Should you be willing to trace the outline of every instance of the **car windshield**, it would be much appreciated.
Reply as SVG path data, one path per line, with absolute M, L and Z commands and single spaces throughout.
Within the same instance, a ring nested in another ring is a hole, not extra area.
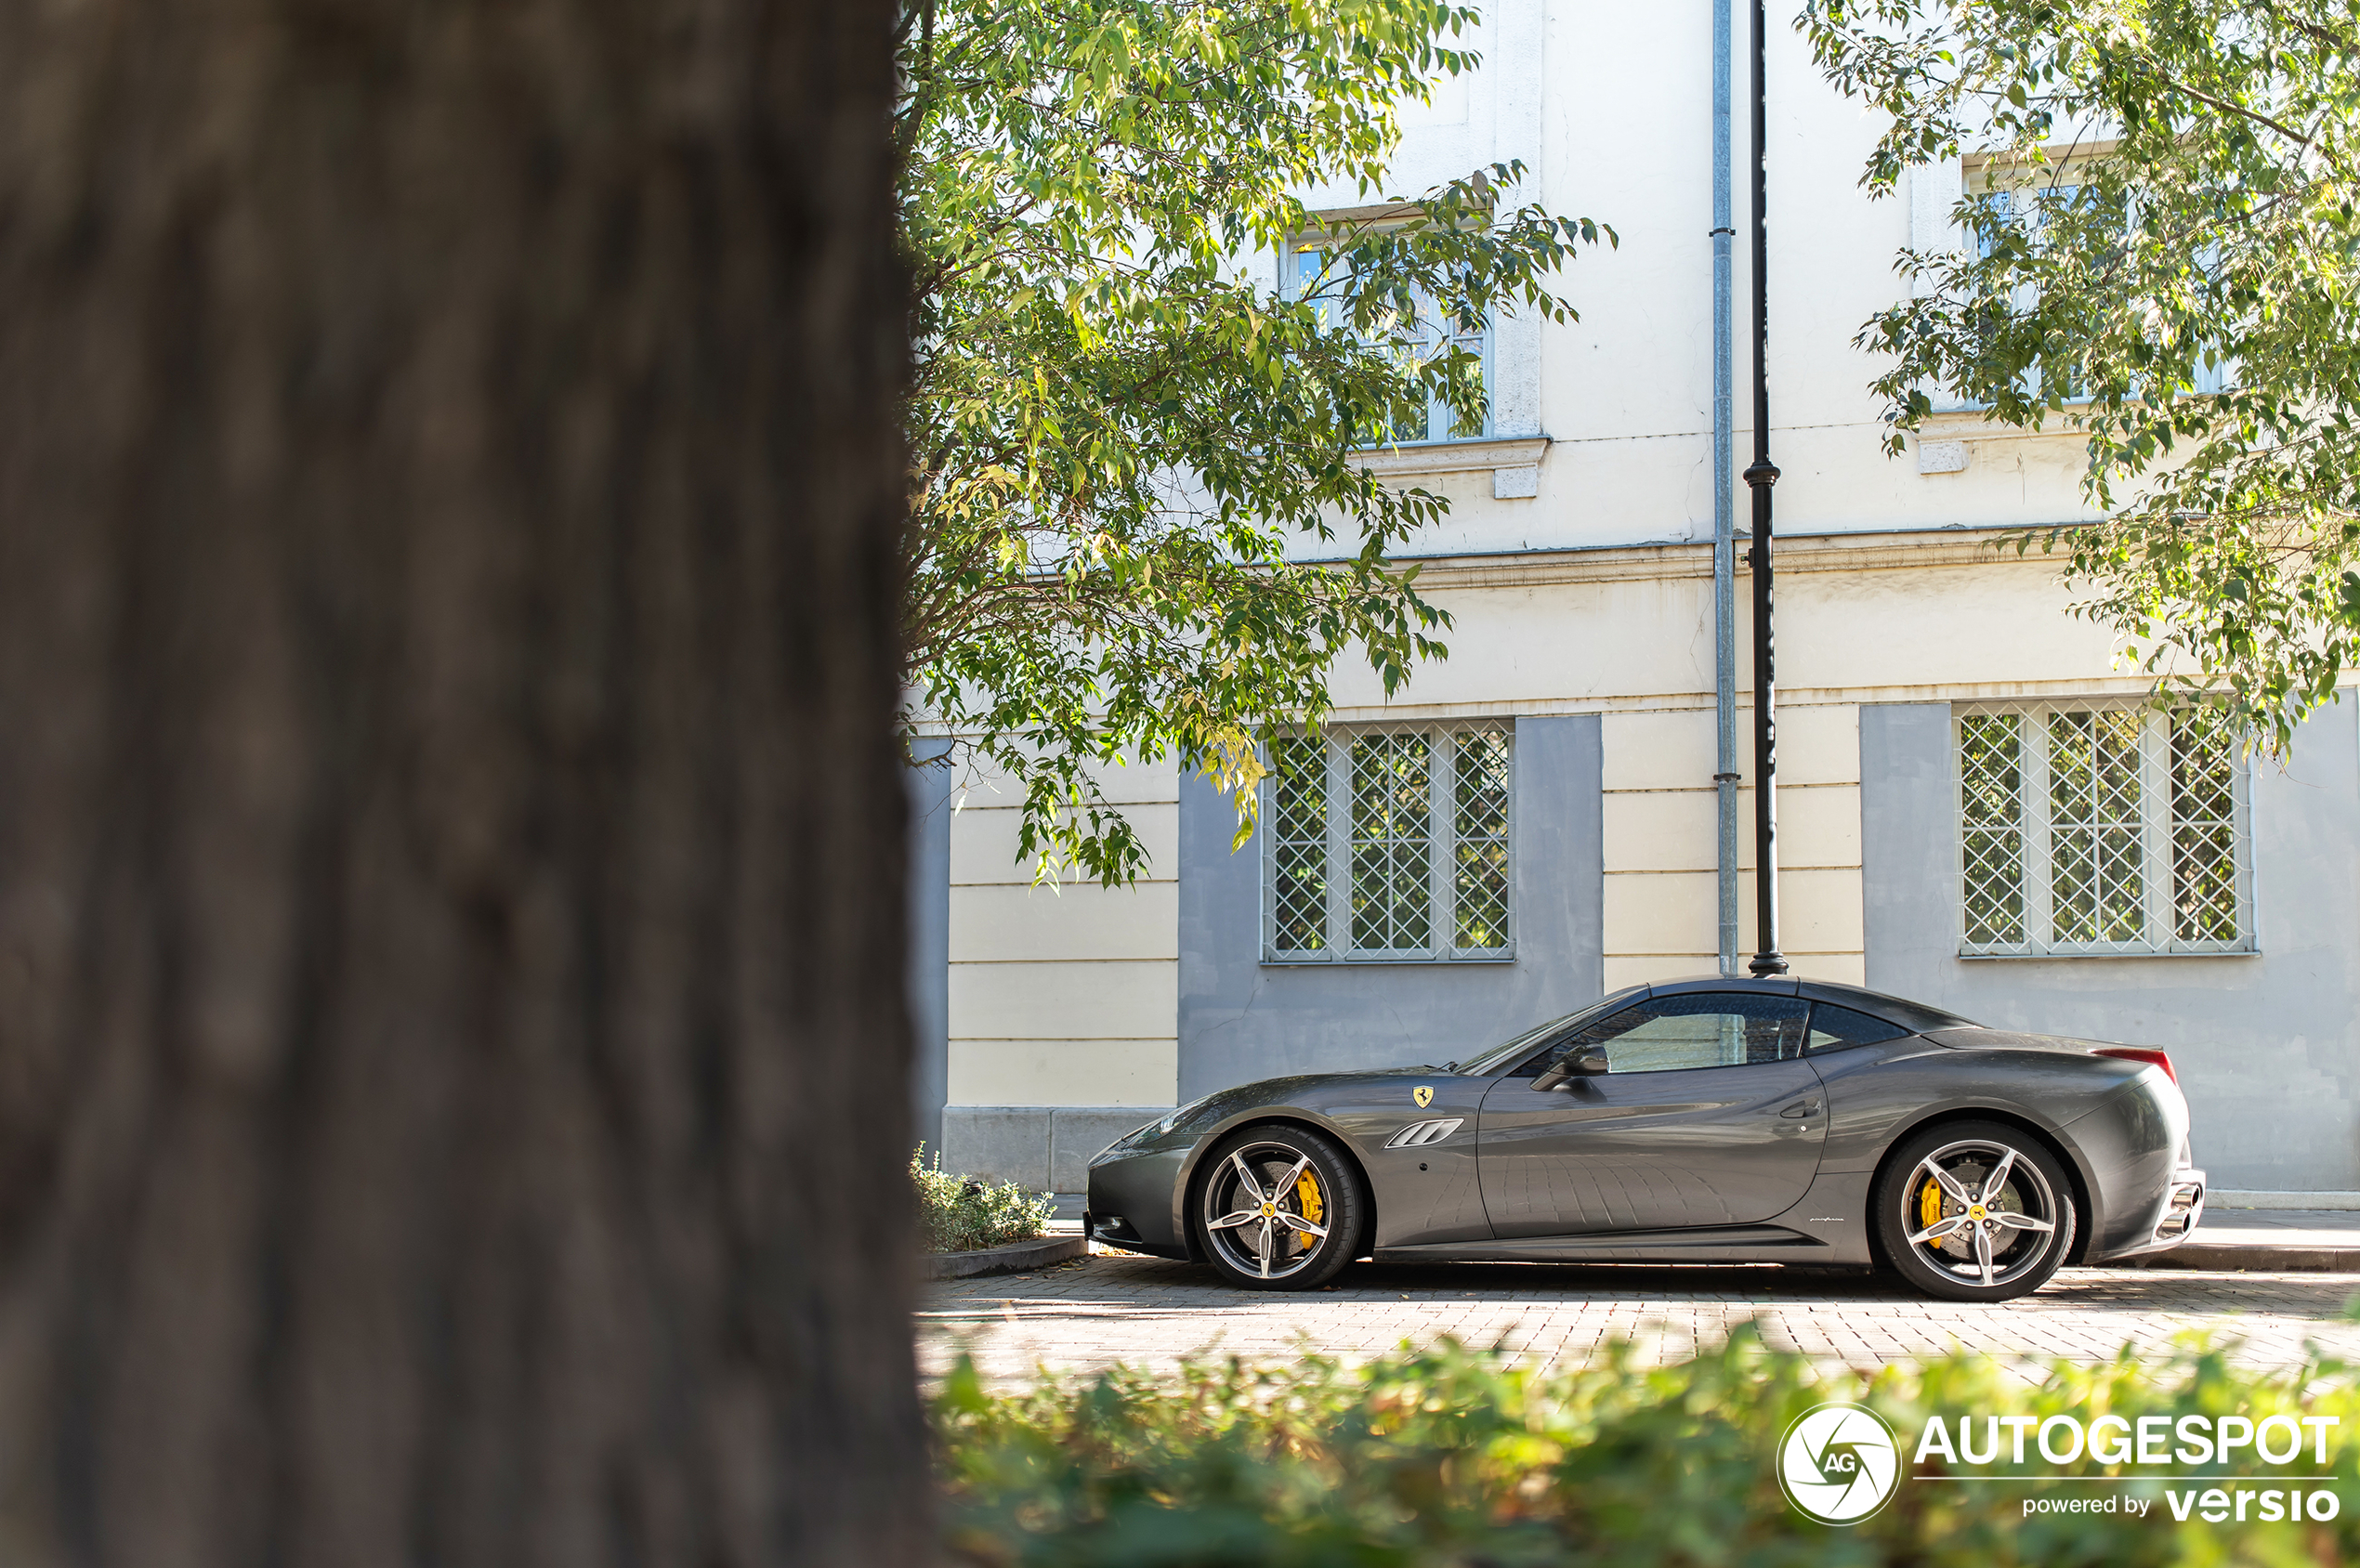
M 1645 992 L 1645 986 L 1632 986 L 1611 994 L 1589 1007 L 1542 1024 L 1461 1063 L 1449 1064 L 1445 1069 L 1464 1076 L 1482 1076 L 1507 1068 L 1520 1059 L 1521 1055 L 1563 1029 L 1618 1007 Z

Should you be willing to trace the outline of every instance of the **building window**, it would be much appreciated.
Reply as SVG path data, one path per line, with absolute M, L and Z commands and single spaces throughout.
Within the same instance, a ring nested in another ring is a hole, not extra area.
M 1264 959 L 1270 962 L 1499 960 L 1514 957 L 1513 837 L 1513 726 L 1509 724 L 1459 721 L 1426 726 L 1333 726 L 1321 735 L 1283 738 L 1272 749 L 1271 774 L 1264 782 Z
M 2001 234 L 2013 234 L 2024 247 L 2036 253 L 2052 245 L 2048 231 L 2060 216 L 2098 216 L 2100 229 L 2129 233 L 2135 226 L 2136 191 L 2110 214 L 2099 209 L 2100 188 L 2083 183 L 2085 173 L 2104 152 L 2063 153 L 2051 163 L 2035 164 L 2007 158 L 1968 160 L 1962 174 L 1962 185 L 1973 211 L 1967 237 L 1976 258 L 1987 261 L 1997 251 Z M 2237 367 L 2225 356 L 2201 357 L 2193 366 L 2188 393 L 2208 396 L 2224 394 L 2237 385 Z M 2015 310 L 2026 313 L 2038 308 L 2038 290 L 2022 284 L 2011 303 Z M 1990 405 L 1945 395 L 1934 412 L 1968 412 Z M 2023 371 L 2017 384 L 2028 397 L 2040 392 L 2040 368 L 2035 364 Z M 2087 392 L 2068 383 L 2063 401 L 2070 405 L 2092 401 Z M 2208 249 L 2194 259 L 2209 269 L 2215 258 Z
M 1422 291 L 1412 294 L 1407 312 L 1396 316 L 1383 342 L 1396 357 L 1411 365 L 1423 364 L 1460 348 L 1477 359 L 1476 384 L 1487 391 L 1480 419 L 1462 419 L 1442 398 L 1433 398 L 1423 406 L 1398 411 L 1383 432 L 1371 432 L 1371 444 L 1436 442 L 1487 438 L 1492 434 L 1488 390 L 1491 385 L 1491 333 L 1488 320 L 1463 320 L 1455 306 L 1448 307 Z M 1285 282 L 1293 297 L 1318 301 L 1341 285 L 1332 269 L 1339 264 L 1333 252 L 1307 245 L 1292 253 L 1292 275 Z
M 2093 701 L 2027 705 L 1966 705 L 1953 709 L 1963 956 L 2041 956 L 2231 953 L 2254 951 L 2248 769 L 2235 738 L 2202 712 L 2163 712 L 2146 705 Z

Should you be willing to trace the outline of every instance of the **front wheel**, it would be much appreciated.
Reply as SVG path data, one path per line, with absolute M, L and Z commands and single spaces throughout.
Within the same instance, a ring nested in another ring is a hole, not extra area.
M 1233 1131 L 1206 1155 L 1190 1223 L 1201 1254 L 1230 1284 L 1265 1289 L 1309 1289 L 1325 1283 L 1351 1261 L 1365 1214 L 1366 1200 L 1354 1165 L 1335 1141 L 1311 1130 L 1289 1124 L 1257 1124 Z
M 1997 1122 L 1959 1122 L 1929 1128 L 1895 1148 L 1876 1185 L 1875 1221 L 1885 1257 L 1901 1275 L 1922 1293 L 1951 1300 L 2001 1301 L 2027 1295 L 2047 1283 L 2072 1251 L 2078 1221 L 2069 1181 L 2059 1160 L 2043 1143 L 2019 1129 Z

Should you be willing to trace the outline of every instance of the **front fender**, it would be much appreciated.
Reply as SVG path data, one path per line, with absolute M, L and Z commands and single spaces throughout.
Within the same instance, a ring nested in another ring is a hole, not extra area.
M 1224 1138 L 1239 1128 L 1263 1121 L 1292 1122 L 1315 1128 L 1342 1143 L 1359 1161 L 1365 1177 L 1369 1161 L 1350 1131 L 1327 1114 L 1295 1104 L 1270 1104 L 1232 1111 L 1198 1137 L 1185 1154 L 1171 1190 L 1171 1215 L 1174 1235 L 1194 1259 L 1198 1252 L 1191 1229 L 1187 1222 L 1187 1209 L 1197 1172 L 1205 1155 Z
M 1357 1162 L 1374 1212 L 1369 1245 L 1389 1247 L 1491 1238 L 1475 1161 L 1480 1107 L 1495 1079 L 1427 1070 L 1334 1077 L 1290 1085 L 1301 1091 L 1285 1098 L 1225 1107 L 1225 1114 L 1192 1144 L 1173 1192 L 1173 1223 L 1184 1237 L 1189 1190 L 1206 1154 L 1222 1137 L 1256 1121 L 1288 1121 L 1318 1130 L 1337 1141 Z M 1387 1145 L 1411 1129 L 1427 1130 L 1427 1136 L 1397 1148 Z

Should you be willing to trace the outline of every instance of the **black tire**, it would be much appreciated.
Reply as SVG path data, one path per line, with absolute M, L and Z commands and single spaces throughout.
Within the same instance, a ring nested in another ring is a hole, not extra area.
M 1354 1162 L 1334 1139 L 1292 1124 L 1264 1123 L 1239 1129 L 1218 1142 L 1201 1160 L 1189 1206 L 1191 1235 L 1200 1256 L 1228 1282 L 1247 1288 L 1305 1290 L 1325 1284 L 1355 1258 L 1370 1206 Z M 1303 1219 L 1312 1230 L 1272 1223 L 1273 1219 Z
M 1893 1150 L 1879 1175 L 1870 1201 L 1883 1260 L 1919 1292 L 1941 1299 L 1964 1301 L 2005 1301 L 2029 1294 L 2047 1283 L 2075 1248 L 2078 1220 L 2071 1182 L 2060 1160 L 2042 1141 L 2014 1126 L 1992 1121 L 1958 1121 L 1934 1125 L 1913 1135 Z M 1995 1202 L 1986 1202 L 1992 1176 L 2000 1178 Z

